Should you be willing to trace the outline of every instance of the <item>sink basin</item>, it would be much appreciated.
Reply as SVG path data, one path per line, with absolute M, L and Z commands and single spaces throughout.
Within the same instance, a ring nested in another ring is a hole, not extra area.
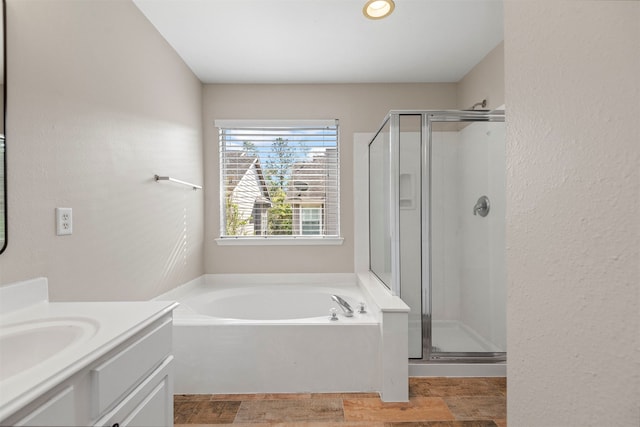
M 26 371 L 47 360 L 64 352 L 79 343 L 87 340 L 95 334 L 98 328 L 98 324 L 94 319 L 77 317 L 68 317 L 66 318 L 50 318 L 12 324 L 0 327 L 0 381 Z

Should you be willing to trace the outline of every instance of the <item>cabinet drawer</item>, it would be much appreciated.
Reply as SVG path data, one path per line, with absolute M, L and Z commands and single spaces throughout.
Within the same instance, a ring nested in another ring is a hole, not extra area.
M 173 399 L 172 366 L 173 356 L 168 356 L 158 368 L 126 397 L 111 411 L 99 420 L 94 426 L 109 427 L 117 424 L 121 427 L 165 427 L 173 426 Z
M 172 321 L 170 318 L 146 334 L 120 353 L 91 371 L 92 381 L 92 386 L 94 393 L 93 399 L 94 417 L 102 413 L 111 407 L 118 399 L 135 386 L 170 354 L 172 342 L 171 338 L 172 330 Z

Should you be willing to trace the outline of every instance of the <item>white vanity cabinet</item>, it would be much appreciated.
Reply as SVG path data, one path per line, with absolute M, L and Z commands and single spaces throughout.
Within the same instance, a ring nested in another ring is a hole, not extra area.
M 100 419 L 94 426 L 118 426 L 122 427 L 133 426 L 145 427 L 152 426 L 173 426 L 173 401 L 171 377 L 171 372 L 173 356 L 168 356 L 164 362 L 131 393 L 124 398 L 115 408 Z
M 91 370 L 92 392 L 92 402 L 95 408 L 95 413 L 100 414 L 96 426 L 173 426 L 173 388 L 171 371 L 172 367 L 171 343 L 172 323 L 169 319 L 161 323 L 130 346 Z
M 171 348 L 172 344 L 172 320 L 171 313 L 167 313 L 84 367 L 20 409 L 12 415 L 0 421 L 0 425 L 34 426 L 173 426 L 173 385 Z

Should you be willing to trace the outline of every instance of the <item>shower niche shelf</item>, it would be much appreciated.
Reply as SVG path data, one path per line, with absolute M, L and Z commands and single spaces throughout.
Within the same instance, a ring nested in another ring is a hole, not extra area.
M 400 180 L 400 184 L 399 186 L 400 190 L 399 205 L 401 209 L 415 209 L 415 202 L 414 179 L 413 174 L 409 173 L 401 173 L 399 176 Z

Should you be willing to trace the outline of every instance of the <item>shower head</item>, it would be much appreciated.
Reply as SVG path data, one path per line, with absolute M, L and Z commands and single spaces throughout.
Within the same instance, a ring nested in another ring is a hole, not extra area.
M 484 99 L 481 101 L 476 103 L 469 109 L 474 110 L 475 110 L 475 108 L 479 106 L 483 108 L 482 109 L 486 108 L 487 104 L 487 100 L 485 99 Z

